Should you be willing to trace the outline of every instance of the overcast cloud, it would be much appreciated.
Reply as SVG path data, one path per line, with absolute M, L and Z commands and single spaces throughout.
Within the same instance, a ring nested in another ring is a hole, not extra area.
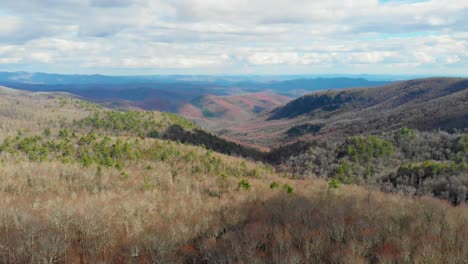
M 0 70 L 14 71 L 19 70 L 73 73 L 136 74 L 180 73 L 191 74 L 224 74 L 367 73 L 449 75 L 468 75 L 468 0 L 393 1 L 362 0 L 358 1 L 344 0 L 310 1 L 300 0 L 234 0 L 230 1 L 206 0 L 0 0 Z

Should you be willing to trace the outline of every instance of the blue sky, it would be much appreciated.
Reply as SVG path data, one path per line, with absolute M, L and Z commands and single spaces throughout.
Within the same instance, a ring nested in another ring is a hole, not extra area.
M 324 74 L 329 73 L 358 74 L 362 73 L 379 74 L 468 75 L 468 0 L 396 1 L 363 0 L 359 1 L 345 0 L 314 1 L 310 0 L 238 0 L 232 1 L 202 0 L 16 0 L 0 2 L 0 71 L 36 71 L 61 73 L 142 74 Z

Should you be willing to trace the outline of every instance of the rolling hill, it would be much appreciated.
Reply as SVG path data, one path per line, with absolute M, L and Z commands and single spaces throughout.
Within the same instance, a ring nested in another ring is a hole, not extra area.
M 443 130 L 464 129 L 468 128 L 468 79 L 458 78 L 430 78 L 399 82 L 374 88 L 360 88 L 341 90 L 333 90 L 308 94 L 290 102 L 269 112 L 263 113 L 258 117 L 240 126 L 234 127 L 225 136 L 231 137 L 239 141 L 248 142 L 259 145 L 269 146 L 293 142 L 300 139 L 309 139 L 358 134 L 373 134 L 403 127 L 408 127 L 423 130 L 445 129 Z

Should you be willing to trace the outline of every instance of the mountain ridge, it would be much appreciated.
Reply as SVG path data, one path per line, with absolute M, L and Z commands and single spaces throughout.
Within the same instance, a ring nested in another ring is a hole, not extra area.
M 422 79 L 399 82 L 378 87 L 331 90 L 305 95 L 267 113 L 263 113 L 251 121 L 236 129 L 230 134 L 226 135 L 240 141 L 245 141 L 263 145 L 267 145 L 278 140 L 282 143 L 290 142 L 300 139 L 337 135 L 349 135 L 363 133 L 373 133 L 389 130 L 406 126 L 422 130 L 441 129 L 464 129 L 468 127 L 468 78 L 427 78 Z M 306 124 L 313 125 L 321 125 L 320 131 L 296 137 L 287 134 L 288 129 Z M 265 139 L 258 138 L 263 134 Z

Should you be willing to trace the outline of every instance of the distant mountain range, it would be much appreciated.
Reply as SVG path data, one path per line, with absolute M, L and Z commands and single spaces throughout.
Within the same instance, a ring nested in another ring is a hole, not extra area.
M 68 92 L 113 108 L 140 108 L 148 110 L 157 110 L 185 114 L 188 106 L 201 98 L 218 98 L 213 96 L 234 96 L 252 93 L 256 94 L 265 92 L 278 98 L 291 97 L 296 97 L 312 91 L 343 88 L 376 86 L 388 83 L 388 81 L 371 81 L 361 78 L 340 77 L 324 78 L 309 78 L 305 75 L 291 76 L 255 76 L 251 75 L 213 76 L 172 75 L 162 76 L 116 76 L 94 75 L 71 75 L 21 72 L 0 72 L 0 84 L 12 88 L 31 91 Z M 252 109 L 265 109 L 279 106 L 274 103 L 268 105 L 258 100 L 259 105 L 254 105 Z M 193 117 L 193 112 L 189 111 L 187 117 Z M 241 104 L 234 103 L 234 107 L 243 107 Z
M 0 72 L 0 83 L 23 83 L 48 85 L 81 84 L 112 84 L 135 83 L 169 82 L 212 83 L 230 85 L 260 83 L 268 83 L 302 79 L 336 79 L 340 78 L 359 79 L 363 79 L 371 81 L 382 81 L 386 82 L 417 78 L 422 76 L 375 75 L 362 74 L 358 75 L 335 74 L 321 75 L 242 75 L 158 75 L 110 76 L 97 74 L 91 75 L 69 74 L 57 74 L 34 72 Z

